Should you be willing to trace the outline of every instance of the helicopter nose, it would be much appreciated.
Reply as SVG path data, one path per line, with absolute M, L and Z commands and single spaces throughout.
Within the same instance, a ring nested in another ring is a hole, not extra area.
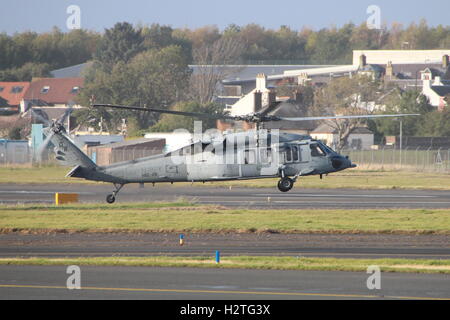
M 331 162 L 332 166 L 335 170 L 343 170 L 343 169 L 356 167 L 356 165 L 352 163 L 350 159 L 348 157 L 340 156 L 335 156 L 331 158 Z

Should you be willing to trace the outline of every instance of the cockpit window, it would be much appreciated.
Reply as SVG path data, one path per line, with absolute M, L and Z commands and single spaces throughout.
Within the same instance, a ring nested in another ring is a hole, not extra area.
M 315 157 L 324 156 L 326 155 L 326 152 L 317 144 L 310 144 L 311 154 L 311 156 Z
M 323 143 L 321 143 L 321 148 L 322 148 L 324 149 L 326 153 L 333 153 L 334 151 L 329 147 L 325 144 Z

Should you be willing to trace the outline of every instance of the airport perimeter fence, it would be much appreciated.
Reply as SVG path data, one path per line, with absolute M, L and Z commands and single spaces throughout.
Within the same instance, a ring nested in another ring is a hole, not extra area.
M 2 139 L 0 139 L 0 165 L 21 164 L 27 164 L 31 163 L 32 159 L 32 149 L 28 145 L 27 141 L 13 141 Z
M 356 164 L 358 169 L 369 170 L 399 170 L 419 172 L 450 172 L 450 148 L 433 148 L 422 147 L 412 148 L 408 147 L 401 150 L 397 148 L 387 147 L 383 147 L 377 150 L 365 150 L 343 149 L 340 153 L 349 157 L 352 162 Z M 100 165 L 105 165 L 124 161 L 128 161 L 161 153 L 161 149 L 149 148 L 128 148 L 120 150 L 115 150 L 104 155 L 98 154 L 88 155 Z M 32 149 L 21 146 L 12 148 L 0 148 L 0 165 L 13 165 L 18 164 L 23 165 L 32 164 Z M 44 163 L 56 164 L 54 158 L 50 155 L 48 161 L 44 161 Z
M 402 149 L 389 147 L 382 147 L 381 149 L 375 150 L 353 150 L 351 149 L 341 150 L 341 154 L 349 156 L 352 162 L 356 164 L 360 169 L 373 170 L 400 170 L 420 172 L 450 172 L 450 149 L 446 148 L 434 148 L 418 147 L 414 148 L 408 147 Z

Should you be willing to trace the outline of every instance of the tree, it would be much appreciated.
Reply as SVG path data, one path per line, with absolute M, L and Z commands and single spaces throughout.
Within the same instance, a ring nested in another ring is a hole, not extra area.
M 414 91 L 398 91 L 397 89 L 396 94 L 390 96 L 390 99 L 387 100 L 384 112 L 389 114 L 390 113 L 394 114 L 403 113 L 418 114 L 425 115 L 435 110 L 433 106 L 430 105 L 428 99 L 421 94 Z M 399 121 L 394 121 L 391 119 L 377 119 L 375 121 L 377 130 L 380 134 L 385 136 L 390 135 L 398 135 L 400 130 L 400 125 Z M 403 130 L 403 134 L 406 136 L 414 136 L 419 134 L 421 123 L 424 121 L 418 121 L 417 117 L 412 116 L 402 118 Z
M 198 65 L 195 74 L 192 75 L 190 82 L 190 95 L 191 99 L 197 101 L 201 104 L 205 104 L 212 101 L 217 93 L 218 83 L 226 77 L 231 70 L 232 69 L 221 67 L 223 65 L 236 63 L 244 50 L 244 44 L 237 36 L 228 36 L 227 37 L 223 37 L 211 44 L 207 43 L 200 47 L 194 48 L 193 53 L 194 60 Z
M 318 91 L 315 98 L 314 112 L 318 115 L 363 115 L 371 113 L 369 103 L 376 101 L 378 94 L 379 84 L 372 79 L 366 76 L 355 76 L 352 78 L 338 78 L 331 81 L 328 86 Z M 327 120 L 326 123 L 337 132 L 338 138 L 336 149 L 339 151 L 346 145 L 348 137 L 355 128 L 362 125 L 365 121 L 364 119 L 340 119 L 338 120 Z
M 141 34 L 141 30 L 134 29 L 132 25 L 126 22 L 121 23 L 116 23 L 113 28 L 106 29 L 101 41 L 94 56 L 95 59 L 100 62 L 104 70 L 110 70 L 116 63 L 121 62 L 127 63 L 137 54 L 143 50 L 143 39 Z
M 100 68 L 92 67 L 87 81 L 77 100 L 81 105 L 89 105 L 93 96 L 96 102 L 164 109 L 181 99 L 188 85 L 190 70 L 188 66 L 188 61 L 180 47 L 176 46 L 170 46 L 159 50 L 155 49 L 146 51 L 139 54 L 128 63 L 118 62 L 109 73 Z M 159 114 L 122 110 L 111 110 L 110 129 L 115 128 L 120 125 L 123 119 L 136 118 L 141 128 L 146 128 L 159 118 Z M 91 112 L 91 116 L 99 120 L 98 115 Z
M 61 51 L 64 61 L 58 66 L 70 66 L 80 64 L 85 62 L 91 59 L 96 50 L 97 45 L 101 39 L 101 35 L 93 32 L 86 31 L 81 29 L 77 29 L 64 34 L 60 41 L 58 42 L 57 47 Z
M 22 136 L 21 135 L 21 128 L 16 126 L 10 129 L 8 135 L 8 139 L 13 140 L 21 140 Z
M 177 36 L 173 29 L 169 26 L 162 26 L 158 24 L 153 24 L 149 27 L 143 27 L 141 33 L 143 40 L 143 46 L 145 50 L 154 49 L 162 49 L 162 48 L 175 45 L 181 47 L 184 55 L 188 58 L 190 64 L 192 61 L 192 44 L 190 40 L 183 36 Z
M 436 111 L 430 112 L 425 114 L 421 120 L 418 128 L 417 135 L 421 136 L 434 137 L 450 137 L 450 112 L 447 108 L 442 111 Z
M 0 81 L 31 81 L 33 77 L 48 77 L 50 74 L 50 70 L 51 68 L 49 64 L 43 63 L 34 63 L 28 62 L 21 67 L 17 68 L 2 70 L 0 72 Z

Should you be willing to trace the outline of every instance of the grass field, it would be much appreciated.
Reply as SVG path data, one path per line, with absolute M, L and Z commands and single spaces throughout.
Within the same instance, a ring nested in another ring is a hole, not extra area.
M 353 271 L 366 272 L 368 266 L 379 266 L 382 272 L 437 273 L 441 273 L 450 274 L 450 260 L 390 259 L 359 259 L 325 258 L 287 257 L 264 257 L 244 256 L 222 257 L 220 264 L 216 264 L 213 257 L 170 257 L 158 256 L 156 257 L 99 257 L 77 258 L 0 258 L 0 265 L 68 265 L 91 266 L 136 266 L 159 267 L 185 267 L 208 268 L 231 268 L 254 269 L 295 270 L 338 271 Z
M 450 173 L 429 173 L 398 171 L 380 171 L 358 170 L 352 169 L 339 173 L 331 174 L 320 181 L 319 176 L 304 177 L 300 178 L 296 184 L 296 188 L 317 188 L 321 189 L 332 188 L 380 189 L 419 189 L 442 190 L 450 190 Z M 11 183 L 24 184 L 36 184 L 53 183 L 58 184 L 75 183 L 79 184 L 92 183 L 98 183 L 74 178 L 65 178 L 65 176 L 70 169 L 57 166 L 52 166 L 48 167 L 0 167 L 0 183 L 5 184 Z M 277 184 L 278 179 L 264 179 L 258 180 L 219 182 L 209 183 L 203 184 L 199 183 L 195 186 L 231 186 L 238 187 L 273 188 Z M 182 182 L 176 185 L 183 185 Z
M 298 233 L 398 233 L 421 234 L 425 233 L 450 234 L 450 209 L 379 209 L 357 210 L 306 209 L 298 210 L 249 210 L 199 206 L 189 203 L 174 203 L 95 205 L 89 204 L 57 206 L 34 205 L 0 206 L 0 232 L 20 231 L 35 232 L 265 232 Z

